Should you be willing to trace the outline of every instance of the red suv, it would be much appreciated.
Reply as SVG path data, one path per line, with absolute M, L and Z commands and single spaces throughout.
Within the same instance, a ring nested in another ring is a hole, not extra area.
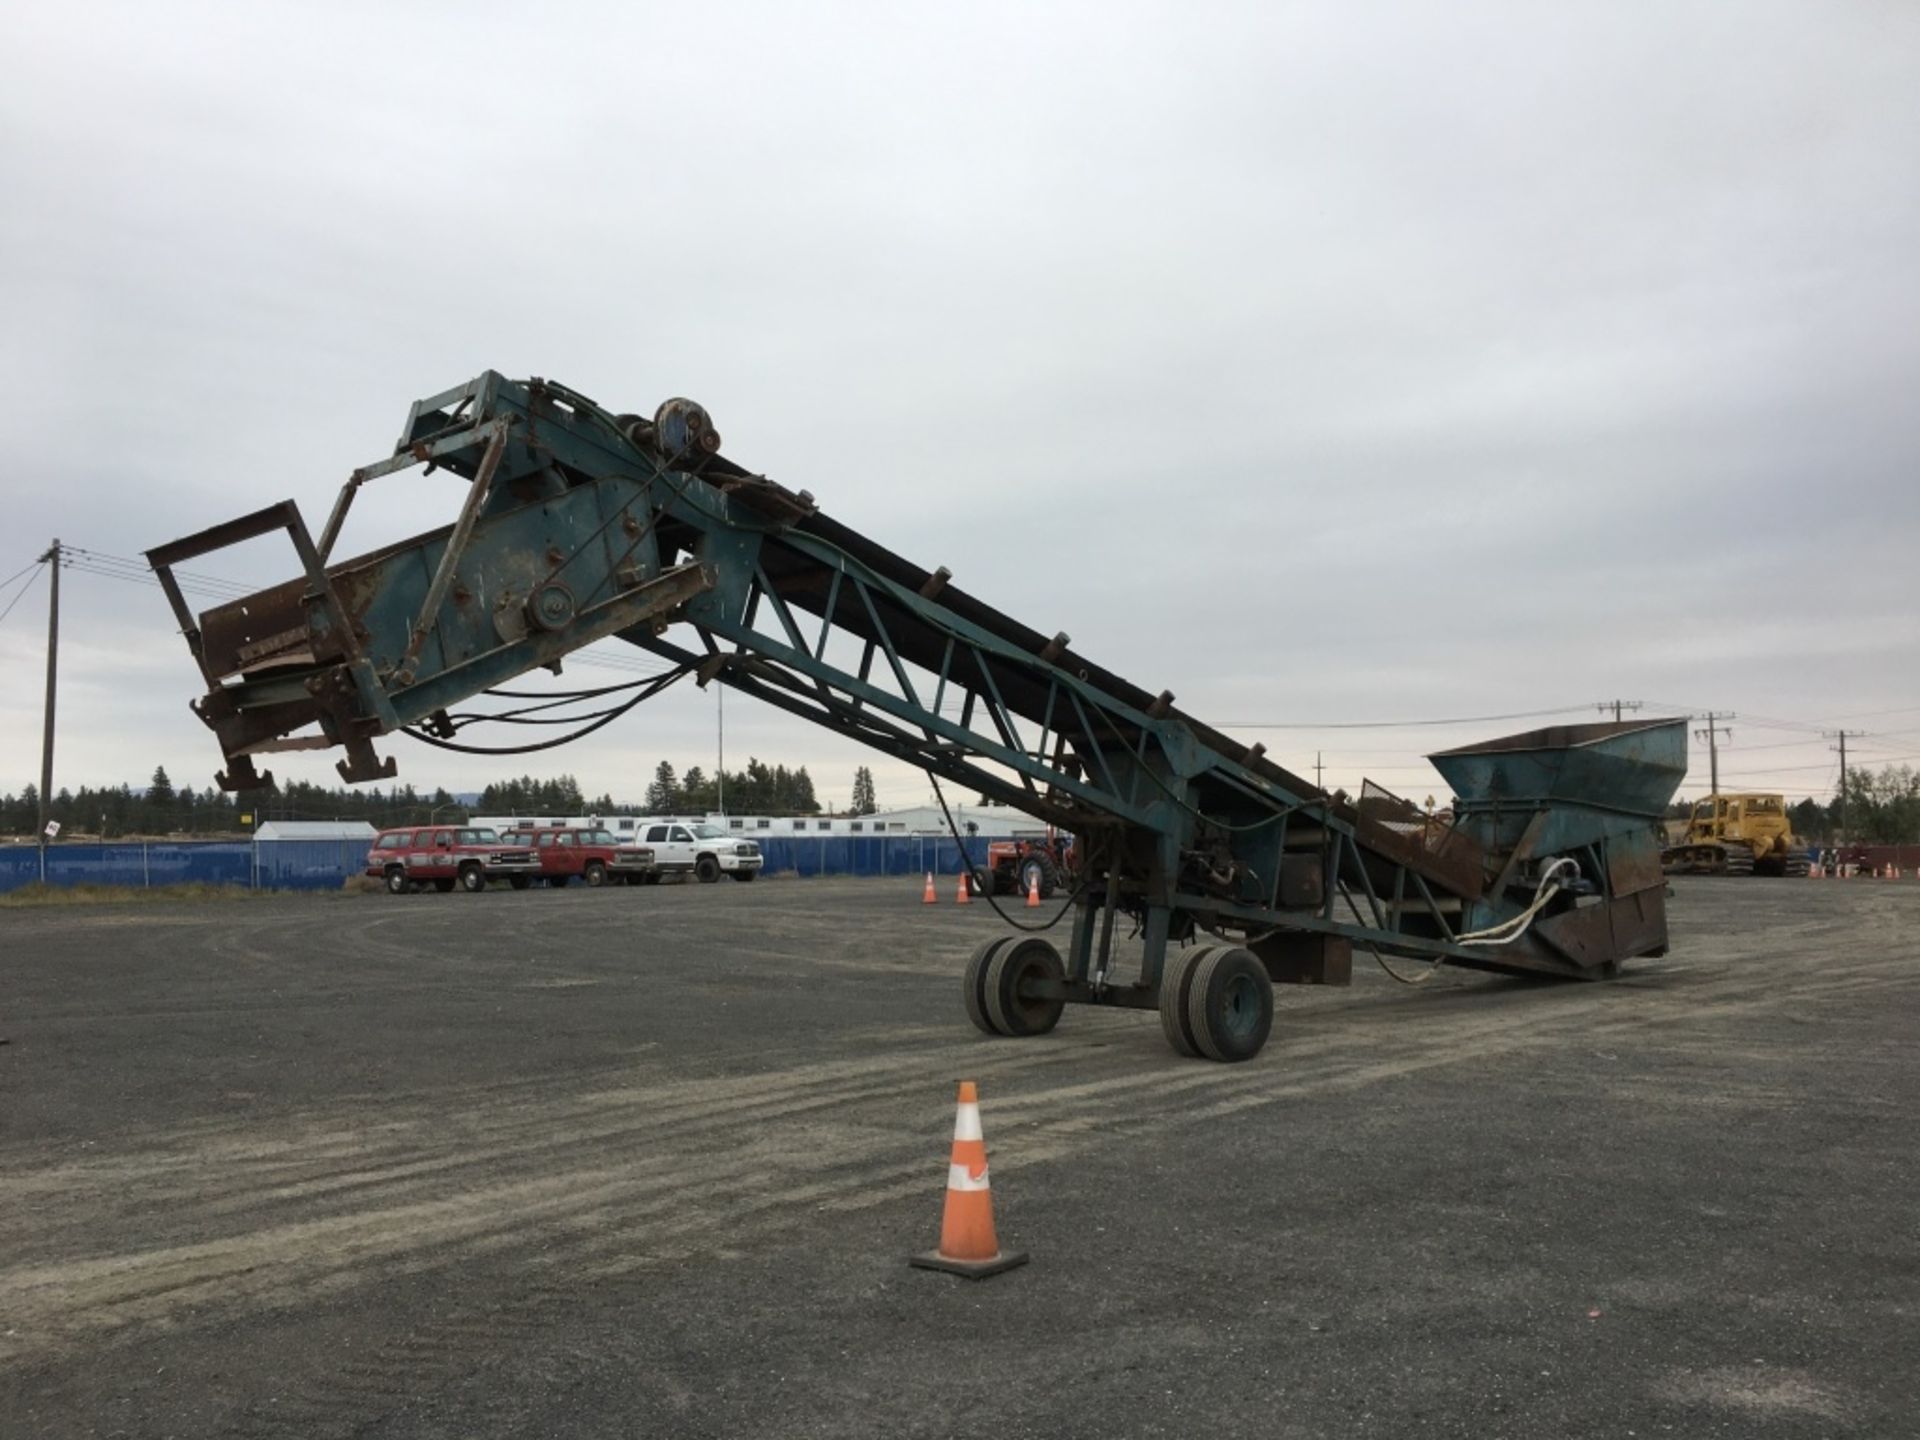
M 514 830 L 503 836 L 503 843 L 534 860 L 538 873 L 551 886 L 564 886 L 577 876 L 588 885 L 596 887 L 609 883 L 638 884 L 657 873 L 652 849 L 619 842 L 611 832 L 599 828 L 555 826 Z
M 380 832 L 368 853 L 365 874 L 383 881 L 390 894 L 406 894 L 417 885 L 430 884 L 440 892 L 450 892 L 456 883 L 469 892 L 483 891 L 489 880 L 506 879 L 516 888 L 525 888 L 540 871 L 538 859 L 527 851 L 502 842 L 494 830 L 469 826 L 401 827 Z

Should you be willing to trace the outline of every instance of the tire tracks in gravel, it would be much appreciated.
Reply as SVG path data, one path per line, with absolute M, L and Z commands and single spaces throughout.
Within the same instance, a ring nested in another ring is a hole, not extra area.
M 995 1147 L 1002 1164 L 1039 1165 L 1169 1128 L 1546 1047 L 1715 1030 L 1751 1011 L 1861 998 L 1908 985 L 1909 957 L 1881 954 L 1810 970 L 1736 975 L 1703 995 L 1677 966 L 1657 983 L 1617 983 L 1602 1014 L 1590 989 L 1512 990 L 1410 1024 L 1411 1007 L 1358 995 L 1286 1015 L 1267 1064 L 1217 1068 L 1158 1058 L 1151 1084 L 1140 1085 L 1142 1054 L 1159 1055 L 1140 1016 L 1086 1013 L 1054 1042 L 1017 1046 L 896 1034 L 889 1053 L 702 1080 L 659 1080 L 547 1098 L 530 1083 L 504 1104 L 488 1096 L 455 1123 L 426 1095 L 367 1137 L 319 1111 L 265 1147 L 232 1130 L 200 1131 L 102 1162 L 11 1172 L 0 1183 L 10 1261 L 0 1272 L 0 1311 L 10 1329 L 0 1359 L 176 1324 L 182 1314 L 292 1306 L 370 1280 L 520 1249 L 527 1273 L 603 1277 L 714 1249 L 713 1235 L 737 1249 L 789 1233 L 794 1206 L 846 1214 L 930 1191 L 949 1099 L 933 1079 L 968 1071 L 986 1085 Z M 196 1199 L 198 1217 L 229 1223 L 231 1232 L 198 1241 L 86 1253 L 104 1214 L 136 1236 L 141 1214 Z M 15 1202 L 35 1198 L 35 1219 L 22 1226 Z
M 296 1308 L 400 1276 L 447 1274 L 483 1259 L 514 1286 L 504 1303 L 476 1303 L 457 1291 L 418 1322 L 246 1406 L 234 1423 L 247 1435 L 344 1436 L 470 1374 L 484 1359 L 537 1335 L 590 1288 L 681 1260 L 718 1258 L 792 1241 L 797 1215 L 846 1216 L 906 1201 L 934 1203 L 951 1103 L 947 1080 L 964 1072 L 983 1082 L 997 1167 L 1018 1171 L 1237 1114 L 1571 1045 L 1727 1054 L 1744 1018 L 1782 1007 L 1853 1005 L 1912 988 L 1917 951 L 1889 910 L 1870 950 L 1856 942 L 1845 957 L 1783 970 L 1783 956 L 1820 954 L 1835 926 L 1821 915 L 1769 930 L 1762 964 L 1749 936 L 1689 936 L 1687 962 L 1636 971 L 1604 988 L 1516 986 L 1478 979 L 1409 992 L 1371 975 L 1346 992 L 1284 992 L 1273 1044 L 1261 1062 L 1235 1067 L 1196 1065 L 1167 1055 L 1149 1016 L 1079 1010 L 1052 1040 L 1019 1045 L 960 1038 L 954 1025 L 879 1026 L 842 1037 L 859 1055 L 693 1079 L 652 1057 L 555 1080 L 551 1074 L 360 1097 L 238 1120 L 192 1121 L 106 1157 L 47 1166 L 0 1155 L 0 1324 L 0 1362 L 36 1363 L 175 1328 Z M 411 915 L 379 916 L 373 952 L 399 966 L 420 959 Z M 155 1232 L 154 1215 L 183 1207 L 215 1235 L 171 1244 Z M 492 936 L 488 949 L 512 949 L 524 936 Z M 402 972 L 397 988 L 430 988 Z M 126 1237 L 103 1254 L 100 1234 Z

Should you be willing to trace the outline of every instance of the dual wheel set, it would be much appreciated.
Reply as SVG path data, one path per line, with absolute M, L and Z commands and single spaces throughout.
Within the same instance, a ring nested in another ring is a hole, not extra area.
M 1190 945 L 1171 955 L 1162 976 L 1158 999 L 1162 1028 L 1170 1045 L 1180 1055 L 1233 1063 L 1258 1055 L 1270 1034 L 1273 1012 L 1272 984 L 1263 963 L 1249 951 L 1223 942 Z M 1064 1008 L 1065 966 L 1053 943 L 1034 935 L 1010 935 L 987 940 L 969 958 L 963 976 L 963 994 L 968 1017 L 985 1034 L 1006 1037 L 1036 1036 L 1054 1029 Z

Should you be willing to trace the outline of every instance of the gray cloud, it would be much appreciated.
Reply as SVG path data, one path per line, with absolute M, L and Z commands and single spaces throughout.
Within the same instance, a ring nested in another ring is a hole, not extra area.
M 14 71 L 0 103 L 0 348 L 11 574 L 53 535 L 120 555 L 288 494 L 320 513 L 345 471 L 383 451 L 410 400 L 488 367 L 554 375 L 623 408 L 686 392 L 710 404 L 737 458 L 816 493 L 831 512 L 991 599 L 1212 718 L 1289 721 L 1509 713 L 1622 695 L 1809 720 L 1915 705 L 1920 186 L 1909 137 L 1920 132 L 1920 23 L 1908 6 L 1285 6 L 1017 8 L 699 7 L 643 17 L 626 7 L 50 6 L 6 20 Z M 195 678 L 156 591 L 71 575 L 61 777 L 136 780 L 155 762 L 203 780 L 217 754 L 184 707 Z M 550 763 L 630 795 L 659 756 L 711 765 L 711 697 L 675 694 Z M 0 627 L 0 788 L 32 779 L 39 696 L 36 601 Z M 1340 784 L 1367 768 L 1417 789 L 1421 749 L 1474 737 L 1457 732 L 1285 732 L 1268 743 L 1296 767 L 1329 750 Z M 836 796 L 860 753 L 739 702 L 728 752 L 807 762 Z M 456 496 L 445 484 L 392 480 L 347 539 L 371 544 L 445 521 Z M 1796 789 L 1826 786 L 1822 743 L 1743 761 Z M 465 788 L 493 772 L 400 744 L 408 777 Z M 218 560 L 219 573 L 264 584 L 288 568 L 267 544 Z M 881 766 L 883 798 L 919 798 L 919 777 Z M 1920 749 L 1891 716 L 1883 756 Z

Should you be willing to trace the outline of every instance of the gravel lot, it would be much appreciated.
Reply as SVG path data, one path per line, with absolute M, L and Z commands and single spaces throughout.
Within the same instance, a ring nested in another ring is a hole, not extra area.
M 1122 1436 L 1913 1436 L 1919 1403 L 1920 882 L 1676 881 L 1673 954 L 1602 986 L 1521 983 L 1450 972 L 1410 989 L 1360 967 L 1350 991 L 1284 990 L 1267 1052 L 1238 1068 L 1175 1059 L 1150 1014 L 1071 1009 L 1052 1037 L 994 1042 L 967 1027 L 956 977 L 964 955 L 999 923 L 987 907 L 921 906 L 918 882 L 765 881 L 760 884 L 410 897 L 342 896 L 0 912 L 0 1436 Z M 936 1239 L 956 1077 L 980 1081 L 1001 1237 L 1034 1263 L 979 1285 L 906 1267 Z

